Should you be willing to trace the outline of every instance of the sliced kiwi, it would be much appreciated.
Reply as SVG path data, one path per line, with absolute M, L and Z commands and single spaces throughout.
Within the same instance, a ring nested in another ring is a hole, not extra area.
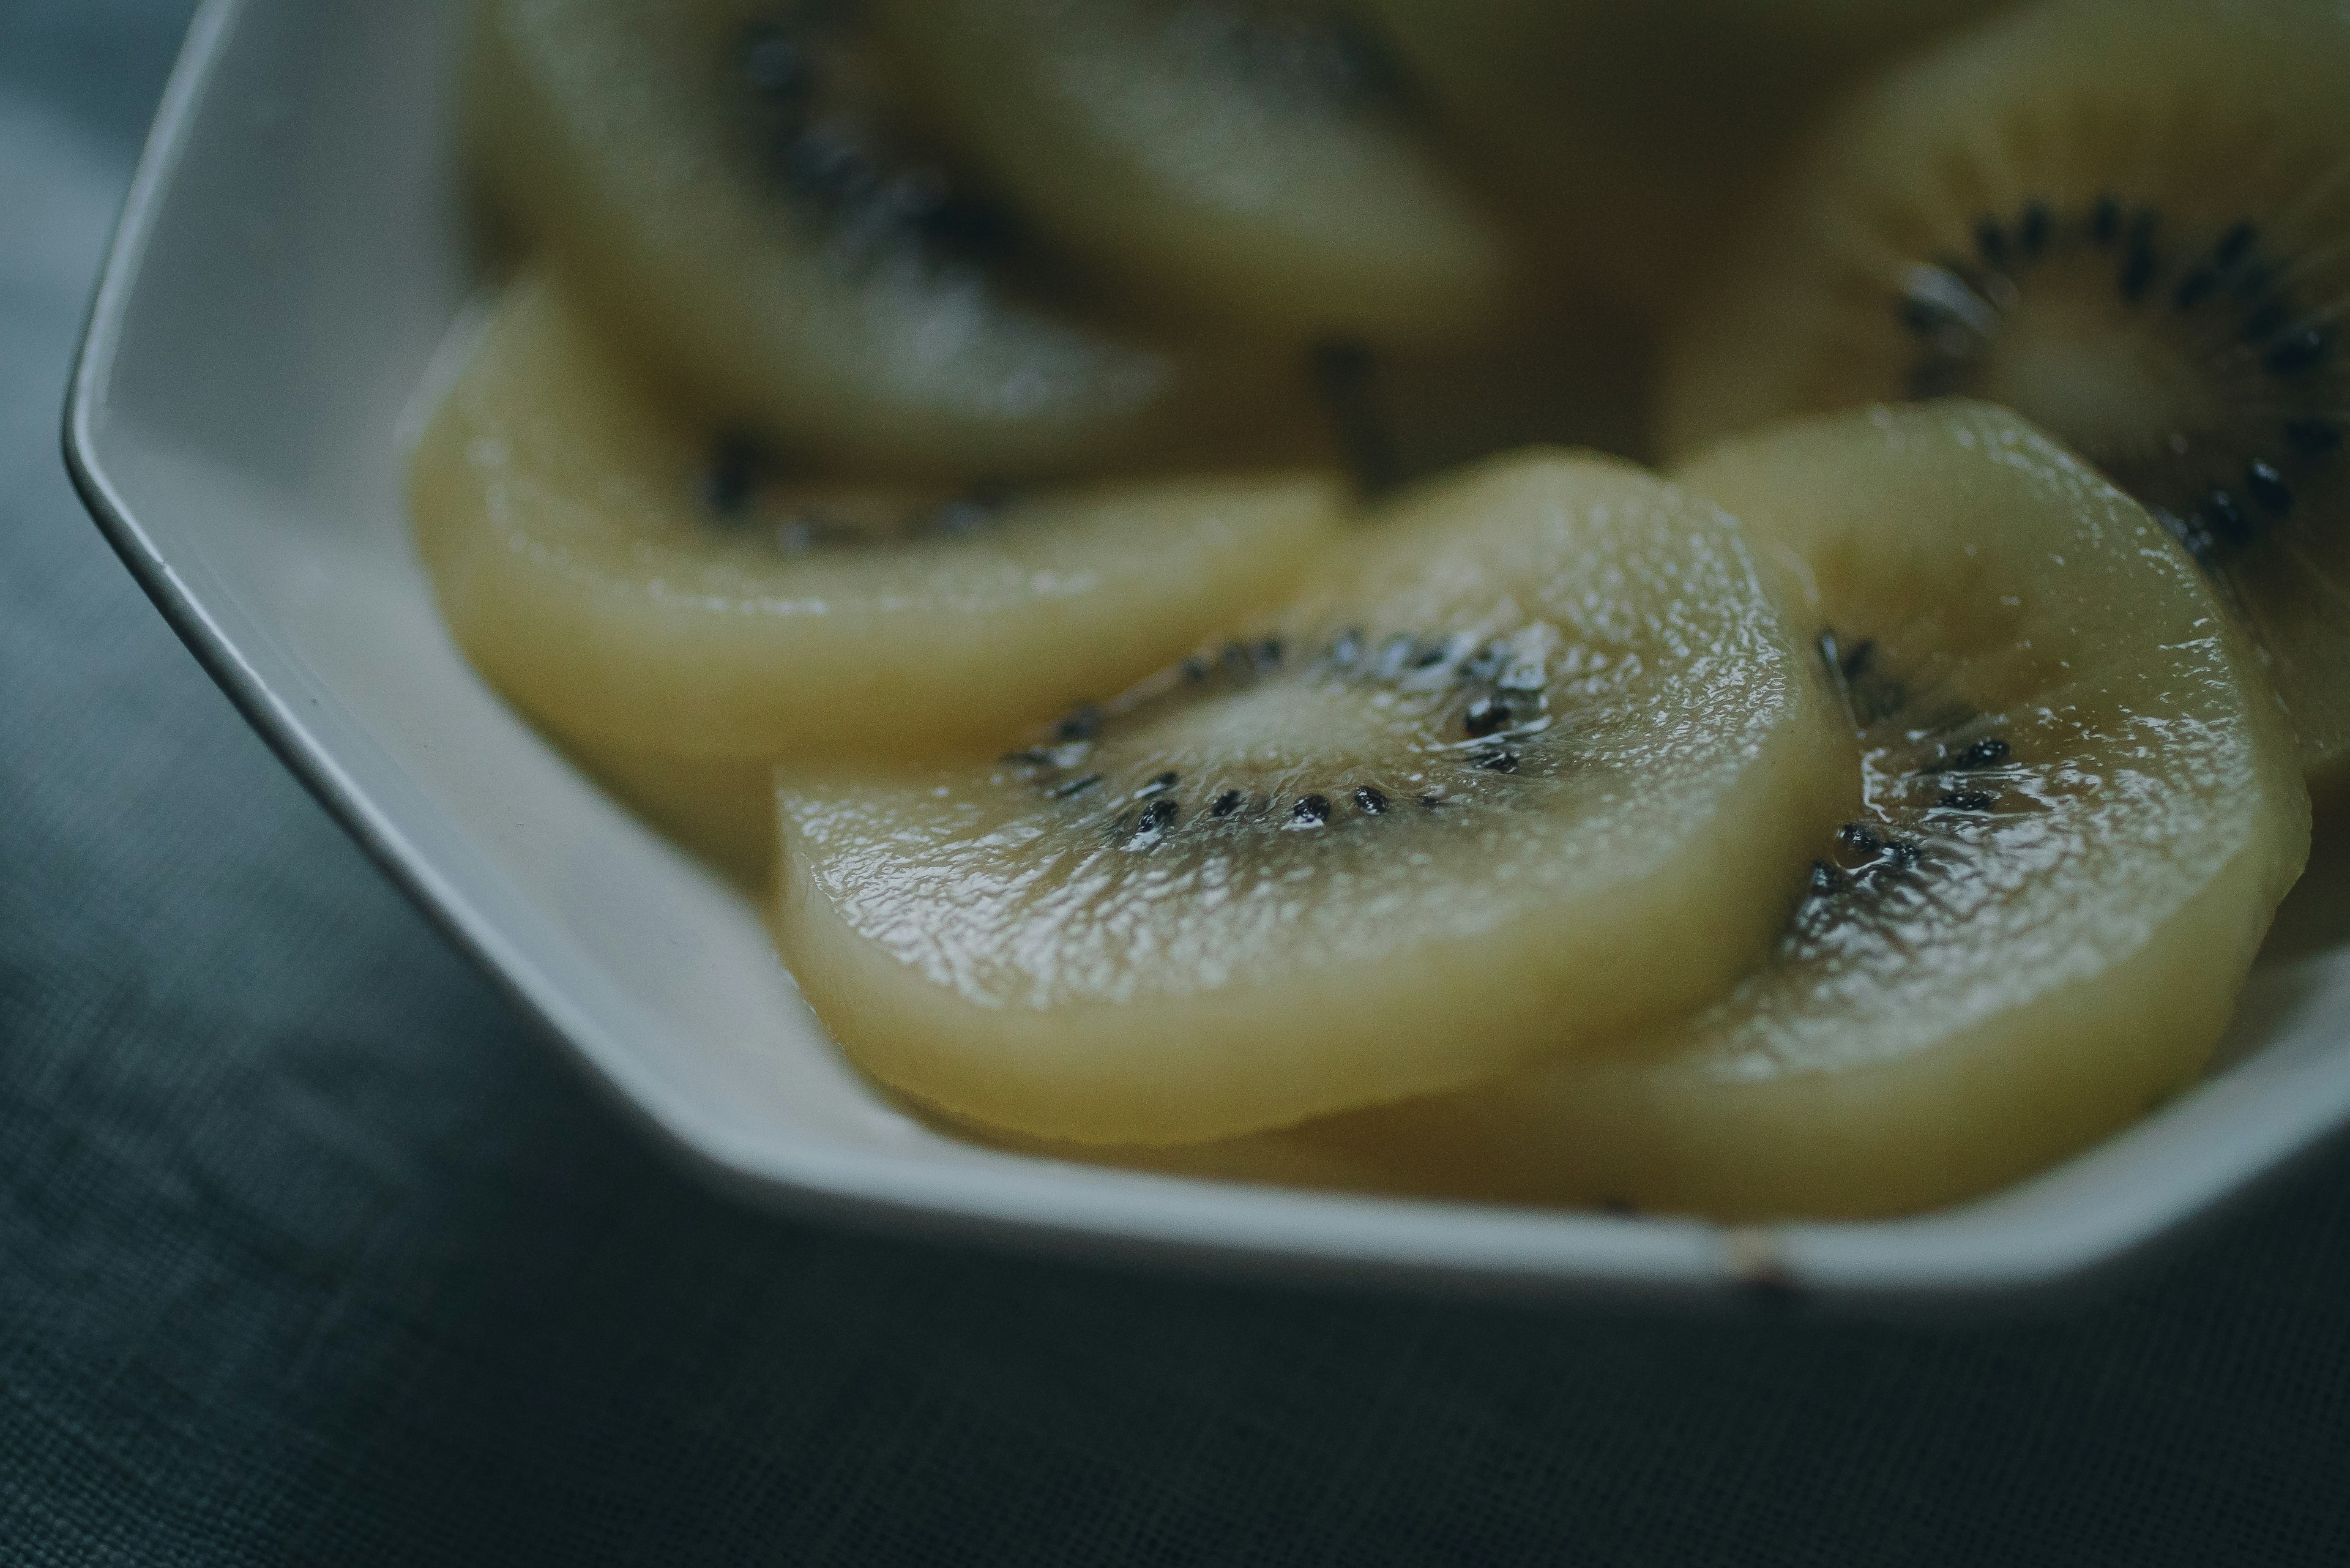
M 1296 389 L 1263 358 L 1145 344 L 1050 302 L 1058 285 L 1013 211 L 946 161 L 857 5 L 845 0 L 486 0 L 473 95 L 482 151 L 498 188 L 629 348 L 712 416 L 840 462 L 953 473 L 1056 470 L 1212 441 L 1216 431 L 1255 427 Z
M 571 743 L 666 756 L 936 756 L 969 746 L 992 751 L 1078 696 L 1127 683 L 1191 647 L 1204 629 L 1280 597 L 1339 536 L 1345 500 L 1337 479 L 1311 473 L 1149 481 L 1062 491 L 836 483 L 795 477 L 754 443 L 667 418 L 588 330 L 578 311 L 543 274 L 515 282 L 415 454 L 411 486 L 419 542 L 444 615 L 476 667 L 520 707 Z
M 1409 67 L 1425 78 L 1496 182 L 1587 285 L 1638 303 L 1671 299 L 1711 251 L 1718 234 L 1823 93 L 1847 78 L 1939 33 L 1999 8 L 2002 0 L 1365 0 Z
M 1819 838 L 1775 953 L 1718 1003 L 1649 1037 L 1631 1058 L 1597 1064 L 1566 1058 L 1487 1088 L 1335 1120 L 1296 1134 L 1364 1179 L 1483 1197 L 1700 1211 L 1730 1218 L 1905 1212 L 1991 1189 L 2087 1144 L 2191 1081 L 2210 1053 L 2278 900 L 2302 868 L 2309 815 L 2290 739 L 2212 592 L 2143 509 L 2004 410 L 1955 403 L 1801 422 L 1725 447 L 1681 475 L 1801 563 L 1822 660 L 1846 695 L 1861 764 L 1840 786 L 1846 820 Z
M 1807 155 L 1721 260 L 1721 273 L 1674 332 L 1660 381 L 1659 434 L 1675 452 L 1773 416 L 1900 398 L 1972 395 L 2012 406 L 2097 464 L 2149 508 L 2207 569 L 2254 632 L 2299 730 L 2314 784 L 2339 779 L 2350 763 L 2350 353 L 2340 318 L 2350 299 L 2350 13 L 2298 0 L 2096 0 L 2030 10 L 1869 88 L 1830 118 Z
M 1785 916 L 1809 843 L 1834 819 L 1823 781 L 1841 742 L 1827 697 L 1763 589 L 1742 537 L 1720 511 L 1618 462 L 1533 452 L 1494 462 L 1402 498 L 1287 610 L 1060 724 L 990 767 L 907 777 L 846 772 L 784 779 L 778 940 L 805 993 L 851 1055 L 882 1083 L 952 1116 L 1034 1137 L 1103 1143 L 1198 1140 L 1490 1078 L 1553 1049 L 1575 1055 L 1709 998 L 1763 951 Z
M 1347 336 L 1388 343 L 1447 344 L 1494 326 L 1511 299 L 1515 265 L 1511 242 L 1440 163 L 1407 116 L 1398 80 L 1372 36 L 1338 6 L 1292 0 L 880 0 L 880 10 L 944 119 L 1035 217 L 1150 297 L 1179 301 L 1207 317 L 1291 337 Z

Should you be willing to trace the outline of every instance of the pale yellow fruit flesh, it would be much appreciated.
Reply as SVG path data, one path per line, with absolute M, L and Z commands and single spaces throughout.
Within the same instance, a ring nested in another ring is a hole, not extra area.
M 880 7 L 895 40 L 951 131 L 1058 237 L 1095 259 L 1139 298 L 1180 301 L 1205 318 L 1299 339 L 1334 335 L 1413 345 L 1449 345 L 1498 325 L 1518 283 L 1513 242 L 1442 164 L 1339 15 L 1302 7 L 1232 5 L 1226 0 L 892 0 Z
M 850 1055 L 882 1083 L 953 1116 L 1031 1137 L 1108 1144 L 1199 1140 L 1496 1077 L 1545 1052 L 1615 1049 L 1635 1028 L 1703 1002 L 1763 952 L 1790 908 L 1798 868 L 1833 819 L 1839 725 L 1734 527 L 1715 508 L 1619 462 L 1540 453 L 1497 461 L 1405 498 L 1268 628 L 1287 650 L 1272 674 L 1172 676 L 1106 713 L 1097 741 L 986 769 L 898 777 L 862 772 L 783 779 L 777 937 L 802 990 Z M 1511 772 L 1496 772 L 1463 707 L 1471 668 L 1511 672 Z M 1164 798 L 1175 814 L 1159 833 L 1143 814 Z
M 490 0 L 484 5 L 470 91 L 478 146 L 499 192 L 596 306 L 605 327 L 703 414 L 760 430 L 791 449 L 900 472 L 1028 474 L 1197 447 L 1220 431 L 1245 431 L 1298 394 L 1259 353 L 1232 357 L 1142 343 L 1035 300 L 990 265 L 941 256 L 873 232 L 879 211 L 832 220 L 788 198 L 754 113 L 742 56 L 754 28 L 788 10 L 760 0 Z M 852 128 L 858 139 L 919 136 L 880 73 L 858 72 L 880 124 Z
M 2217 1039 L 2278 901 L 2300 871 L 2308 845 L 2308 807 L 2284 728 L 2214 596 L 2143 510 L 2006 411 L 1960 404 L 1800 423 L 1724 448 L 1679 474 L 1804 565 L 1813 614 L 1849 648 L 1869 637 L 1885 669 L 1909 673 L 1904 706 L 1865 731 L 1860 818 L 1924 846 L 1915 873 L 1806 907 L 1775 954 L 1720 1002 L 1648 1038 L 1632 1060 L 1554 1063 L 1490 1087 L 1328 1121 L 1294 1134 L 1342 1182 L 1528 1202 L 1628 1205 L 1739 1219 L 1904 1213 L 1991 1190 L 2087 1145 L 2194 1079 Z M 1919 774 L 1918 758 L 1948 750 L 1915 737 L 1936 711 L 1970 715 L 1950 742 L 1998 735 L 2012 753 L 1996 769 Z M 1243 1143 L 1199 1156 L 1205 1168 L 1318 1168 Z M 1959 784 L 1997 794 L 1988 811 L 1930 805 Z
M 1203 629 L 1281 597 L 1339 535 L 1347 503 L 1335 479 L 1310 474 L 1156 481 L 1015 496 L 994 520 L 961 537 L 925 535 L 789 554 L 777 542 L 807 512 L 853 523 L 920 514 L 949 493 L 908 485 L 798 485 L 721 519 L 702 502 L 712 443 L 699 427 L 672 421 L 606 351 L 577 308 L 541 275 L 512 286 L 412 459 L 411 499 L 419 545 L 445 618 L 476 667 L 512 701 L 567 742 L 624 753 L 714 758 L 928 756 L 998 744 L 1076 700 L 1110 693 L 1188 649 Z
M 2337 322 L 2350 297 L 2350 20 L 2340 8 L 2286 0 L 2070 0 L 2027 9 L 1874 82 L 1828 116 L 1788 175 L 1712 258 L 1716 272 L 1670 332 L 1659 380 L 1658 433 L 1669 456 L 1784 415 L 1949 391 L 2005 403 L 2083 454 L 2192 540 L 2291 709 L 2313 789 L 2331 794 L 2350 782 L 2350 364 Z

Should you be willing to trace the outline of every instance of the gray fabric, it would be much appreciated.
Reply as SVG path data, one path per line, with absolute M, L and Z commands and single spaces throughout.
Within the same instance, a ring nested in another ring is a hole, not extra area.
M 0 0 L 0 1563 L 22 1565 L 472 1563 L 2341 1563 L 2350 1555 L 2350 1160 L 2321 1160 L 2151 1276 L 2071 1316 L 1959 1330 L 1471 1305 L 1268 1288 L 1014 1259 L 788 1224 L 742 1212 L 683 1180 L 534 1040 L 281 773 L 146 607 L 69 495 L 54 447 L 59 391 L 92 266 L 184 9 L 158 0 Z

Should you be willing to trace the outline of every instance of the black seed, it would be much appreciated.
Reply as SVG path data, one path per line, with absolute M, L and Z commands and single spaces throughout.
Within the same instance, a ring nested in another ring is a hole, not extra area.
M 2089 223 L 2089 232 L 2094 244 L 2101 246 L 2111 244 L 2119 234 L 2122 213 L 2118 202 L 2110 195 L 2100 199 L 2092 209 Z
M 2231 494 L 2224 490 L 2215 489 L 2198 508 L 2198 516 L 2218 538 L 2232 544 L 2241 544 L 2250 538 L 2252 531 L 2249 521 Z
M 1292 807 L 1291 819 L 1294 824 L 1317 826 L 1327 822 L 1331 813 L 1331 804 L 1326 796 L 1316 794 L 1300 797 Z
M 1475 766 L 1486 771 L 1505 774 L 1514 773 L 1519 765 L 1519 756 L 1514 753 L 1505 749 L 1495 748 L 1479 752 L 1471 759 Z
M 1259 668 L 1272 668 L 1279 665 L 1284 655 L 1284 646 L 1281 639 L 1274 638 L 1262 639 L 1255 647 L 1253 658 Z
M 1211 815 L 1219 818 L 1227 817 L 1238 810 L 1243 802 L 1243 795 L 1239 790 L 1228 790 L 1219 795 L 1211 806 Z
M 1989 792 L 1973 790 L 1945 791 L 1938 797 L 1937 805 L 1946 808 L 1970 813 L 1989 812 L 1994 805 L 1998 796 Z
M 2343 434 L 2340 427 L 2332 421 L 2315 418 L 2296 418 L 2287 421 L 2283 428 L 2285 439 L 2297 453 L 2305 456 L 2319 456 L 2334 451 L 2342 444 Z
M 764 462 L 759 443 L 753 438 L 737 433 L 722 434 L 714 443 L 710 468 L 704 476 L 703 501 L 708 509 L 718 516 L 730 518 L 741 515 L 754 493 Z
M 1054 798 L 1060 799 L 1071 798 L 1093 788 L 1102 783 L 1102 776 L 1097 774 L 1088 774 L 1064 783 L 1055 787 L 1051 793 Z
M 1441 797 L 1431 794 L 1426 794 L 1418 797 L 1418 803 L 1423 809 L 1433 810 L 1440 808 L 1445 803 Z
M 2007 237 L 2003 229 L 1995 220 L 1985 218 L 1978 221 L 1974 233 L 1977 250 L 1986 263 L 1995 269 L 2004 267 L 2007 256 Z
M 1095 740 L 1099 735 L 1101 721 L 1099 710 L 1090 704 L 1076 708 L 1056 725 L 1055 735 L 1062 742 L 1084 742 Z
M 1888 844 L 1886 853 L 1887 858 L 1897 868 L 1907 869 L 1916 867 L 1921 857 L 1920 846 L 1912 840 L 1894 840 Z
M 1353 793 L 1353 798 L 1358 808 L 1367 815 L 1381 815 L 1387 810 L 1388 804 L 1388 796 L 1373 786 L 1357 786 Z
M 2272 300 L 2257 308 L 2246 320 L 2242 332 L 2242 340 L 2249 346 L 2258 347 L 2272 338 L 2288 324 L 2292 313 L 2283 302 Z
M 1441 641 L 1431 641 L 1419 649 L 1411 660 L 1411 667 L 1417 670 L 1430 668 L 1443 661 L 1449 649 L 1447 644 Z
M 2227 231 L 2216 244 L 2212 254 L 2213 264 L 2221 268 L 2230 267 L 2250 251 L 2257 236 L 2256 227 L 2250 221 L 2240 221 Z
M 1963 769 L 1977 769 L 1995 766 L 2006 761 L 2011 753 L 2010 744 L 1999 737 L 1990 737 L 1976 741 L 1960 753 L 1957 761 L 1957 766 Z
M 1162 792 L 1175 786 L 1180 781 L 1180 774 L 1172 769 L 1158 774 L 1144 786 L 1147 791 L 1153 793 Z
M 1507 727 L 1512 722 L 1512 710 L 1506 702 L 1497 698 L 1481 698 L 1470 704 L 1465 712 L 1463 722 L 1466 733 L 1472 738 L 1481 738 Z
M 800 44 L 778 27 L 763 26 L 753 29 L 744 44 L 743 63 L 744 73 L 754 91 L 769 102 L 794 106 L 805 101 L 814 85 L 814 73 L 810 60 Z
M 2037 256 L 2045 247 L 2051 234 L 2052 224 L 2051 213 L 2044 202 L 2035 200 L 2025 204 L 2020 218 L 2018 234 L 2022 250 L 2026 256 Z
M 1874 639 L 1864 639 L 1845 655 L 1836 669 L 1847 681 L 1856 681 L 1867 672 L 1875 652 Z
M 1211 666 L 1204 659 L 1196 655 L 1184 659 L 1180 668 L 1181 676 L 1187 682 L 1197 683 L 1205 681 L 1211 670 Z
M 1174 824 L 1180 815 L 1180 805 L 1175 800 L 1162 800 L 1152 802 L 1143 812 L 1136 832 L 1137 836 L 1160 834 Z
M 2272 375 L 2286 377 L 2296 375 L 2322 364 L 2330 354 L 2331 336 L 2325 327 L 2307 326 L 2295 330 L 2269 350 L 2262 361 L 2263 367 Z
M 1884 846 L 1882 838 L 1871 825 L 1857 821 L 1846 824 L 1838 831 L 1839 841 L 1846 847 L 1858 854 L 1871 856 L 1877 854 Z
M 1825 861 L 1814 860 L 1810 881 L 1811 891 L 1817 896 L 1833 897 L 1841 895 L 1848 890 L 1851 884 L 1849 876 L 1838 867 Z
M 2218 542 L 2201 524 L 2199 517 L 2183 518 L 2168 508 L 2157 505 L 2149 508 L 2157 520 L 2199 561 L 2207 560 L 2217 549 Z
M 2220 281 L 2220 273 L 2210 267 L 2203 267 L 2190 274 L 2181 281 L 2174 294 L 2174 306 L 2180 312 L 2189 312 L 2218 290 Z
M 2276 469 L 2265 462 L 2255 460 L 2249 465 L 2246 475 L 2246 488 L 2255 501 L 2272 514 L 2281 516 L 2290 514 L 2295 500 L 2293 491 Z

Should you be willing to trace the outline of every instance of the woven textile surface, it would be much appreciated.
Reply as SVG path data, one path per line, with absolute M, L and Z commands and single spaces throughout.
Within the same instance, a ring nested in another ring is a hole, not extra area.
M 170 0 L 0 0 L 0 1564 L 811 1563 L 2336 1564 L 2350 1562 L 2350 1157 L 2324 1154 L 2142 1274 L 2050 1316 L 1911 1326 L 1497 1304 L 1272 1287 L 1014 1257 L 807 1226 L 743 1211 L 682 1177 L 507 1011 L 282 773 L 179 647 L 89 524 L 65 481 L 55 434 L 70 352 L 109 223 L 187 13 Z

